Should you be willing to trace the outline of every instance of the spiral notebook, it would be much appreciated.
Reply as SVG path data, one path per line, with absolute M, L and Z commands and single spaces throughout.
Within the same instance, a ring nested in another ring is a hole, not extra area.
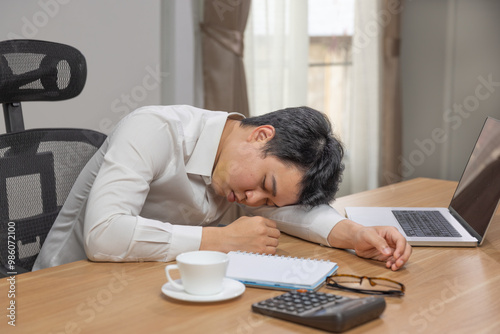
M 310 259 L 243 252 L 228 252 L 229 258 L 229 262 L 226 277 L 237 280 L 248 286 L 281 290 L 291 290 L 304 289 L 312 291 L 320 288 L 324 283 L 326 277 L 333 274 L 337 271 L 338 266 L 334 261 Z

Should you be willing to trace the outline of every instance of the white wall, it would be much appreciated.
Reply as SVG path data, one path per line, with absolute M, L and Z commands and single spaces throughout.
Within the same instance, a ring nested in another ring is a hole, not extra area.
M 458 180 L 460 177 L 486 116 L 500 117 L 500 39 L 498 35 L 500 28 L 500 0 L 415 0 L 405 2 L 402 26 L 402 48 L 401 52 L 403 97 L 403 154 L 402 159 L 404 163 L 403 174 L 407 179 L 419 176 Z M 488 81 L 493 81 L 493 84 L 484 84 Z
M 19 38 L 40 39 L 68 44 L 80 50 L 86 58 L 88 69 L 87 83 L 82 93 L 74 99 L 60 102 L 23 102 L 24 118 L 26 128 L 42 127 L 80 127 L 93 129 L 107 133 L 123 116 L 139 106 L 161 103 L 161 84 L 167 76 L 164 72 L 169 72 L 161 68 L 160 32 L 161 0 L 136 1 L 129 0 L 24 0 L 22 1 L 3 1 L 0 5 L 0 40 Z M 0 133 L 6 132 L 2 116 L 0 126 Z

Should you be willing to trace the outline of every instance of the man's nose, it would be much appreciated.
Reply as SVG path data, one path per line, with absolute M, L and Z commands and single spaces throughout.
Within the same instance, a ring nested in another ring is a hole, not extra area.
M 265 204 L 265 197 L 263 193 L 258 191 L 254 191 L 252 190 L 250 191 L 246 191 L 245 194 L 246 198 L 245 199 L 245 203 L 249 206 L 261 206 Z

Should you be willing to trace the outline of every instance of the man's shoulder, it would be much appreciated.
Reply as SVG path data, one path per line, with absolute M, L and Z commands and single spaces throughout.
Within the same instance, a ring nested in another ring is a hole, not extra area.
M 147 106 L 141 107 L 133 111 L 130 115 L 142 115 L 147 114 L 156 115 L 160 115 L 167 118 L 171 117 L 176 118 L 180 116 L 197 116 L 202 117 L 206 115 L 210 116 L 213 115 L 219 114 L 224 112 L 208 110 L 188 105 L 151 105 Z
M 147 106 L 141 107 L 133 111 L 122 119 L 120 121 L 117 125 L 114 130 L 125 127 L 130 124 L 132 126 L 145 126 L 148 124 L 154 127 L 160 126 L 165 123 L 176 124 L 174 127 L 178 126 L 182 127 L 194 123 L 198 123 L 204 119 L 211 116 L 214 112 L 207 110 L 186 105 L 170 105 L 166 106 L 156 105 Z
M 170 105 L 166 106 L 154 105 L 141 107 L 135 110 L 121 120 L 111 134 L 136 132 L 147 133 L 151 135 L 155 133 L 174 133 L 183 137 L 197 137 L 202 132 L 204 128 L 212 128 L 212 124 L 224 124 L 228 116 L 228 112 L 212 111 L 203 109 L 187 105 Z

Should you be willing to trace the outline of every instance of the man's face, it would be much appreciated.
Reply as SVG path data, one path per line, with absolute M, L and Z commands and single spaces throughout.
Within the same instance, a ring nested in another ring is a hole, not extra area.
M 300 182 L 304 174 L 296 168 L 284 164 L 273 156 L 268 155 L 265 159 L 261 152 L 262 145 L 258 143 L 248 143 L 228 152 L 219 160 L 214 169 L 212 177 L 212 187 L 218 195 L 223 196 L 230 202 L 236 202 L 251 206 L 260 206 L 264 205 L 280 207 L 297 203 L 299 198 L 300 186 Z

